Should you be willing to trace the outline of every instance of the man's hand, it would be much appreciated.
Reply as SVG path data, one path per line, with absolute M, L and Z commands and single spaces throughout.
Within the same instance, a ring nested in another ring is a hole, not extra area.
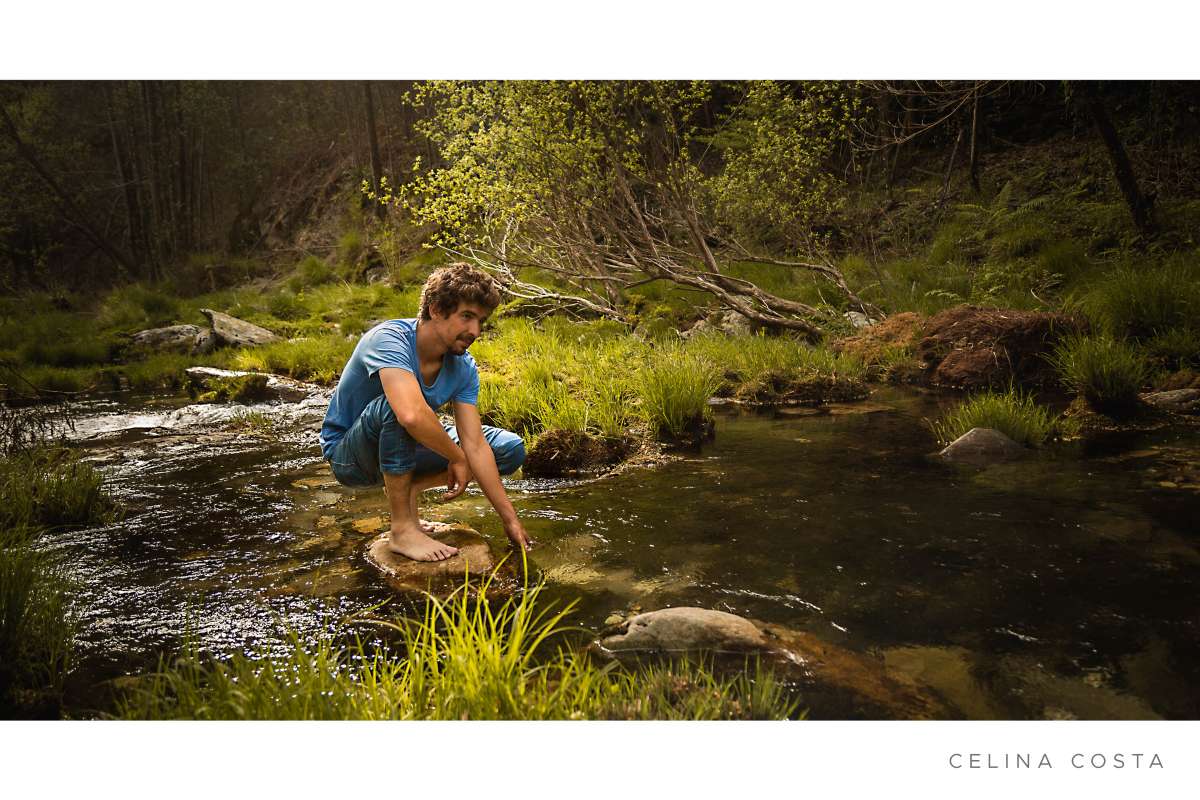
M 448 478 L 447 491 L 443 496 L 443 500 L 447 501 L 455 498 L 462 494 L 472 477 L 468 462 L 464 459 L 450 462 L 448 468 Z
M 520 547 L 527 551 L 532 550 L 534 543 L 528 536 L 522 524 L 519 520 L 514 518 L 512 521 L 504 525 L 506 534 L 515 547 Z

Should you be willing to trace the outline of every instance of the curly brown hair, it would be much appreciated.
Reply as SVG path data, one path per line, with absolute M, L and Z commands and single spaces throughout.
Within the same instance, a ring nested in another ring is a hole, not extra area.
M 420 318 L 426 320 L 431 319 L 431 311 L 436 310 L 442 315 L 452 314 L 458 307 L 459 303 L 471 303 L 486 308 L 489 313 L 499 305 L 501 297 L 495 282 L 487 273 L 466 263 L 458 262 L 433 270 L 422 288 L 420 299 Z

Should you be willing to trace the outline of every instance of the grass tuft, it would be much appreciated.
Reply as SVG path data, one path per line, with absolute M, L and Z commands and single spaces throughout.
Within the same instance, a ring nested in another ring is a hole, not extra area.
M 113 504 L 104 491 L 102 476 L 89 464 L 81 460 L 74 451 L 58 448 L 40 448 L 0 460 L 0 495 L 5 499 L 0 505 L 0 529 L 40 526 L 59 527 L 106 521 L 112 516 Z
M 640 410 L 651 430 L 670 439 L 678 439 L 685 433 L 697 429 L 702 422 L 712 414 L 707 403 L 721 385 L 721 376 L 711 362 L 678 346 L 660 348 L 637 374 L 637 389 L 641 402 Z
M 1107 335 L 1094 336 L 1072 336 L 1060 343 L 1050 358 L 1063 383 L 1070 389 L 1083 397 L 1092 408 L 1103 413 L 1119 416 L 1132 412 L 1138 405 L 1138 393 L 1149 378 L 1149 367 L 1143 355 L 1131 345 Z
M 974 428 L 992 428 L 1023 445 L 1035 446 L 1042 445 L 1056 430 L 1055 416 L 1046 408 L 1036 403 L 1032 396 L 1014 388 L 1002 392 L 991 391 L 974 394 L 957 405 L 937 420 L 929 424 L 939 443 L 948 444 Z

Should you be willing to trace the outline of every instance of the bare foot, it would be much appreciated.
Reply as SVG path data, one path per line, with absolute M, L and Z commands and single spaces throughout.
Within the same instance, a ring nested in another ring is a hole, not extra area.
M 390 532 L 389 549 L 393 552 L 416 561 L 439 561 L 447 559 L 458 553 L 458 549 L 452 546 L 438 542 L 430 537 L 419 528 L 408 525 L 393 527 Z

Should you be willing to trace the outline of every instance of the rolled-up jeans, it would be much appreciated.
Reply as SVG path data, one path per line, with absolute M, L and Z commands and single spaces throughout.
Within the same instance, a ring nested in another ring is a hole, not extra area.
M 399 475 L 411 472 L 416 476 L 444 471 L 448 468 L 448 460 L 416 441 L 398 421 L 385 395 L 381 395 L 366 406 L 363 412 L 332 450 L 329 459 L 333 475 L 343 485 L 356 488 L 376 487 L 383 484 L 383 473 Z M 525 461 L 525 446 L 520 436 L 504 429 L 483 425 L 482 429 L 485 439 L 492 449 L 500 475 L 509 475 L 516 471 Z M 443 422 L 443 429 L 456 444 L 461 443 L 455 426 Z

